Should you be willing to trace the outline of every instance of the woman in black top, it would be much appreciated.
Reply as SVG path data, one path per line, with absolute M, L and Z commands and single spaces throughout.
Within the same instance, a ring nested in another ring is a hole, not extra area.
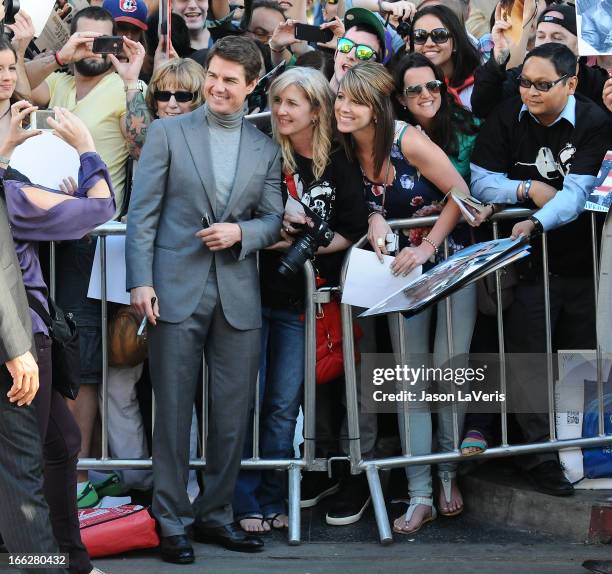
M 333 94 L 326 79 L 319 71 L 308 68 L 293 68 L 275 80 L 270 89 L 273 133 L 282 150 L 283 169 L 281 186 L 286 208 L 282 241 L 260 254 L 260 270 L 263 310 L 262 341 L 262 362 L 260 368 L 260 456 L 265 459 L 286 459 L 292 457 L 294 432 L 301 399 L 304 370 L 304 278 L 302 272 L 283 274 L 278 272 L 286 249 L 304 233 L 302 225 L 308 225 L 302 203 L 327 223 L 334 234 L 330 244 L 317 249 L 314 265 L 320 278 L 329 286 L 337 283 L 345 250 L 367 231 L 367 216 L 358 166 L 349 163 L 342 149 L 333 149 L 332 132 Z M 238 480 L 233 504 L 236 515 L 245 531 L 264 532 L 272 528 L 286 528 L 288 523 L 285 505 L 285 489 L 282 479 L 275 471 L 242 471 Z M 245 457 L 252 457 L 252 445 L 246 442 Z

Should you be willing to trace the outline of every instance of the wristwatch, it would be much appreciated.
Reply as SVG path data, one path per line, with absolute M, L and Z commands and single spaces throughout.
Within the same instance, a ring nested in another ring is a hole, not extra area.
M 527 219 L 530 221 L 534 224 L 534 233 L 536 234 L 540 234 L 544 233 L 544 231 L 542 223 L 536 217 L 532 216 L 531 216 Z

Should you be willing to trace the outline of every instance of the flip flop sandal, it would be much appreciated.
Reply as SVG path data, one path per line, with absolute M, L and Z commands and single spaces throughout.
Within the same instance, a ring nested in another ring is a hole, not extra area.
M 447 505 L 451 502 L 452 498 L 452 480 L 456 480 L 456 472 L 446 471 L 438 472 L 438 476 L 441 482 L 443 494 Z M 438 509 L 439 514 L 446 517 L 450 517 L 457 516 L 462 513 L 464 508 L 462 503 L 462 506 L 458 510 L 451 512 L 444 512 L 440 509 Z
M 283 515 L 285 513 L 276 513 L 265 517 L 265 521 L 269 524 L 271 529 L 274 530 L 285 530 L 289 528 L 283 524 L 280 525 L 282 526 L 275 526 L 275 522 L 278 518 L 278 517 Z
M 394 526 L 393 527 L 393 532 L 404 535 L 410 535 L 417 532 L 426 524 L 433 521 L 437 518 L 437 512 L 432 499 L 423 497 L 415 497 L 410 499 L 410 503 L 404 518 L 404 523 L 409 523 L 418 505 L 424 505 L 432 507 L 432 514 L 430 517 L 424 518 L 422 522 L 415 528 L 411 530 L 400 529 Z
M 487 450 L 488 446 L 487 442 L 484 436 L 480 431 L 475 430 L 471 430 L 466 433 L 460 447 L 461 456 L 468 457 L 483 453 Z M 465 453 L 464 450 L 468 448 L 472 448 L 479 449 L 475 452 Z
M 243 516 L 238 519 L 239 525 L 242 520 L 252 520 L 259 521 L 263 527 L 264 524 L 268 523 L 267 519 L 260 515 L 246 515 L 248 516 Z M 251 531 L 245 529 L 241 526 L 242 530 L 248 534 L 257 536 L 269 534 L 271 531 L 271 529 L 258 531 Z

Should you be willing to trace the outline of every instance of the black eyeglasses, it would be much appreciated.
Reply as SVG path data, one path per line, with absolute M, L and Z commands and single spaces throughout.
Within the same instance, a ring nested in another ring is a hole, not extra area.
M 439 94 L 442 88 L 443 82 L 439 80 L 433 80 L 427 82 L 423 84 L 412 85 L 406 86 L 403 92 L 407 97 L 412 98 L 419 96 L 422 92 L 424 88 L 429 92 L 433 94 Z
M 181 103 L 185 103 L 192 102 L 196 97 L 196 92 L 182 91 L 178 91 L 174 92 L 162 90 L 154 91 L 154 96 L 155 100 L 162 102 L 169 102 L 172 96 L 176 97 L 175 98 L 176 102 Z
M 552 81 L 540 80 L 534 82 L 522 76 L 518 76 L 518 81 L 521 88 L 529 89 L 533 86 L 540 92 L 547 92 L 553 88 L 557 84 L 569 77 L 570 77 L 570 74 L 566 74 L 556 80 Z
M 428 31 L 424 29 L 414 29 L 412 35 L 414 44 L 421 45 L 425 44 L 430 36 L 432 40 L 435 44 L 444 44 L 451 38 L 451 34 L 449 30 L 445 28 L 435 28 L 435 29 Z

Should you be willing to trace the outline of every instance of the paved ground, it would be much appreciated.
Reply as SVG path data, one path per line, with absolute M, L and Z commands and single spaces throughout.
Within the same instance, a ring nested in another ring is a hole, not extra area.
M 408 573 L 443 574 L 585 574 L 580 564 L 587 558 L 612 559 L 612 546 L 590 546 L 566 542 L 549 536 L 491 527 L 467 516 L 450 519 L 441 518 L 413 537 L 396 536 L 395 544 L 384 547 L 379 545 L 373 516 L 370 512 L 360 523 L 345 527 L 327 527 L 323 522 L 325 507 L 323 503 L 320 508 L 302 512 L 302 545 L 290 548 L 280 532 L 265 536 L 266 548 L 261 554 L 252 555 L 230 552 L 214 546 L 195 544 L 196 562 L 189 566 L 176 566 L 161 562 L 155 551 L 135 553 L 127 557 L 95 561 L 96 565 L 108 574 L 186 574 L 195 573 L 234 574 L 269 574 L 273 572 L 297 574 L 362 574 L 404 574 Z M 393 504 L 389 509 L 390 516 L 394 516 L 402 510 Z

